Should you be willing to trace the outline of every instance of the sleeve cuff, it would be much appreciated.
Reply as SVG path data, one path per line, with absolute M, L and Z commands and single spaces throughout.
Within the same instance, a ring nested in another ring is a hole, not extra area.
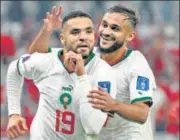
M 76 76 L 79 78 L 77 78 L 79 82 L 85 81 L 88 80 L 88 76 L 85 74 L 81 76 Z
M 8 114 L 9 116 L 13 114 L 17 114 L 21 115 L 21 111 L 19 110 L 11 110 L 13 109 L 9 110 Z
M 48 52 L 52 52 L 52 50 L 49 46 L 48 48 Z
M 21 71 L 20 73 L 19 61 L 21 60 L 18 60 L 17 65 L 17 70 L 18 74 L 22 76 Z
M 131 104 L 133 104 L 137 102 L 144 101 L 152 101 L 152 97 L 142 97 L 140 98 L 136 98 L 131 101 Z

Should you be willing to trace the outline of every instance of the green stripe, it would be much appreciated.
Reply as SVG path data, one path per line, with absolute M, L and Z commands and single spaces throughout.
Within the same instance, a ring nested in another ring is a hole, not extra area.
M 49 46 L 48 48 L 48 52 L 52 52 L 52 50 Z
M 151 100 L 152 102 L 152 97 L 140 97 L 142 98 L 137 98 L 131 101 L 131 105 L 132 104 L 136 102 L 144 101 Z
M 85 62 L 85 66 L 94 58 L 95 54 L 92 52 L 91 52 L 86 63 Z
M 128 48 L 127 52 L 122 59 L 121 59 L 116 63 L 111 66 L 113 66 L 119 63 L 124 60 L 130 55 L 133 50 L 129 49 Z
M 20 59 L 19 61 L 18 59 L 17 66 L 17 70 L 19 75 L 22 75 L 20 71 L 19 64 Z

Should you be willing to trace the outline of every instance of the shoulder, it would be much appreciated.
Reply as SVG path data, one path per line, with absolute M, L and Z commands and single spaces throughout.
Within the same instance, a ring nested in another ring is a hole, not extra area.
M 36 65 L 37 63 L 37 65 L 46 63 L 54 60 L 56 56 L 57 52 L 56 54 L 54 53 L 38 53 L 36 52 L 32 54 L 25 54 L 20 57 L 20 62 L 24 63 L 25 65 L 24 61 L 25 63 L 26 61 L 32 64 Z
M 142 61 L 146 61 L 146 59 L 144 55 L 139 51 L 138 50 L 134 50 L 133 52 L 132 50 L 132 58 L 136 60 L 136 61 L 140 61 L 138 60 Z

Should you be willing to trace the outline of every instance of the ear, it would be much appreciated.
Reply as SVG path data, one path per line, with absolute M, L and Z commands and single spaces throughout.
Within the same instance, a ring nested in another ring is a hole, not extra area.
M 129 42 L 133 40 L 136 34 L 135 32 L 131 32 L 127 37 L 127 41 L 129 41 Z
M 65 38 L 63 33 L 62 32 L 59 36 L 60 41 L 63 46 L 64 46 L 65 42 Z

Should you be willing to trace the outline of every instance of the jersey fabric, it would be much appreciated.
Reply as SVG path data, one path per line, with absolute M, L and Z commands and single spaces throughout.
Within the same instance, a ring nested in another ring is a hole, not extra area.
M 117 80 L 117 89 L 116 100 L 117 100 L 124 103 L 132 104 L 141 101 L 148 101 L 153 104 L 153 98 L 156 88 L 156 84 L 154 76 L 152 71 L 148 63 L 143 55 L 143 54 L 138 51 L 128 49 L 126 53 L 122 59 L 118 62 L 112 66 L 115 72 L 115 73 Z M 151 119 L 151 110 L 145 123 L 143 124 L 142 124 L 128 120 L 115 113 L 115 114 L 114 118 L 109 118 L 106 127 L 103 128 L 100 134 L 100 140 L 153 140 L 152 126 Z M 99 48 L 94 48 L 94 53 L 100 57 L 100 53 L 98 49 Z M 57 49 L 49 49 L 49 51 L 57 51 Z
M 29 79 L 33 79 L 35 84 L 38 88 L 40 93 L 39 106 L 31 126 L 30 133 L 30 140 L 86 140 L 88 136 L 86 136 L 85 131 L 81 123 L 80 117 L 79 106 L 79 99 L 89 93 L 82 93 L 86 87 L 83 87 L 79 84 L 78 86 L 77 82 L 78 76 L 74 73 L 69 73 L 66 69 L 60 57 L 62 50 L 61 50 L 50 53 L 44 54 L 39 53 L 35 53 L 31 55 L 25 55 L 20 58 L 18 62 L 18 72 L 23 76 Z M 115 99 L 116 93 L 116 80 L 113 76 L 112 69 L 106 62 L 102 60 L 98 57 L 91 53 L 85 66 L 85 70 L 90 83 L 92 89 L 97 89 L 99 82 L 110 82 L 110 93 Z
M 154 76 L 144 56 L 138 51 L 134 51 L 129 49 L 124 56 L 123 59 L 118 62 L 114 65 L 112 66 L 114 69 L 116 73 L 117 81 L 117 91 L 116 100 L 117 100 L 124 103 L 132 104 L 141 101 L 149 101 L 151 104 L 153 101 L 153 95 L 156 88 L 156 85 Z M 115 114 L 115 117 L 110 119 L 107 124 L 107 125 L 101 132 L 101 140 L 153 140 L 153 137 L 151 123 L 151 110 L 145 123 L 143 124 L 142 124 L 128 120 L 124 118 L 117 114 Z

